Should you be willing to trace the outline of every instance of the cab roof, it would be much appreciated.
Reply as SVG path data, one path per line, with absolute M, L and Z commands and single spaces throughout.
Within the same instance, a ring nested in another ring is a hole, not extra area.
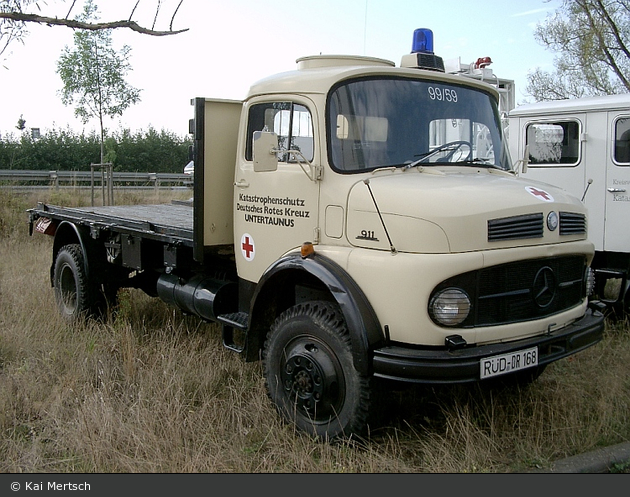
M 254 83 L 248 93 L 246 99 L 261 95 L 286 93 L 313 94 L 326 94 L 330 88 L 339 82 L 347 79 L 366 76 L 396 76 L 419 79 L 432 80 L 478 88 L 491 93 L 498 100 L 498 91 L 492 85 L 460 75 L 448 74 L 438 71 L 414 68 L 398 67 L 391 61 L 370 57 L 338 55 L 314 55 L 297 59 L 297 69 L 292 71 L 284 72 L 267 77 Z

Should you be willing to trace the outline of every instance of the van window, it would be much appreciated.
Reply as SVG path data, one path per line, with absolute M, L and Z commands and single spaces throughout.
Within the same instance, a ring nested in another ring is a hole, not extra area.
M 270 131 L 278 134 L 279 150 L 299 150 L 308 161 L 312 161 L 314 146 L 312 117 L 309 111 L 305 106 L 291 102 L 269 102 L 254 105 L 249 109 L 246 151 L 246 160 L 253 160 L 252 146 L 253 132 L 258 131 Z M 281 162 L 291 161 L 290 153 L 280 152 L 277 159 Z
M 630 117 L 624 117 L 618 119 L 615 124 L 615 137 L 614 158 L 616 163 L 630 165 Z
M 579 123 L 576 121 L 568 121 L 564 122 L 540 122 L 529 124 L 526 129 L 526 143 L 529 147 L 529 165 L 545 164 L 560 165 L 558 164 L 569 166 L 578 164 L 580 157 Z

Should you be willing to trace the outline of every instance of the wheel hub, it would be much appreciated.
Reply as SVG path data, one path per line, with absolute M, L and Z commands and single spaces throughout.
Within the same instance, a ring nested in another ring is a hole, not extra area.
M 331 415 L 336 409 L 339 398 L 338 375 L 333 361 L 329 355 L 315 345 L 311 344 L 305 346 L 300 346 L 287 358 L 282 371 L 282 381 L 285 392 L 295 403 L 296 408 L 314 419 Z

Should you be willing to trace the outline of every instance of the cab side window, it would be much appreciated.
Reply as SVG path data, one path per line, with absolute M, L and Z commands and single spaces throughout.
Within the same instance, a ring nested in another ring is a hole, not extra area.
M 306 160 L 312 161 L 314 152 L 313 126 L 312 117 L 308 109 L 303 105 L 291 102 L 269 102 L 254 105 L 249 109 L 246 147 L 245 156 L 248 161 L 253 160 L 252 144 L 254 131 L 269 131 L 278 134 L 279 149 L 278 158 L 280 162 L 296 161 L 293 155 L 284 151 L 289 150 L 299 150 Z

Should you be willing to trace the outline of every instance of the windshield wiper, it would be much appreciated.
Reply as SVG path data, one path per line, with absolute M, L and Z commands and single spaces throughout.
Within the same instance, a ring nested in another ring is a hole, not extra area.
M 492 162 L 488 159 L 480 158 L 473 158 L 475 159 L 454 162 L 450 164 L 457 165 L 471 165 L 488 168 L 503 170 L 500 166 Z
M 443 144 L 430 151 L 420 154 L 420 158 L 405 165 L 403 169 L 408 169 L 417 166 L 418 164 L 426 162 L 430 157 L 441 152 L 447 152 L 445 158 L 449 159 L 461 148 L 465 149 L 468 148 L 468 156 L 472 150 L 472 146 L 468 141 L 458 140 Z M 433 164 L 444 163 L 453 164 L 454 162 L 448 161 L 441 161 L 430 163 Z
M 404 170 L 406 170 L 414 167 L 418 165 L 424 161 L 424 160 L 438 151 L 434 150 L 434 151 L 426 152 L 422 154 L 417 154 L 421 157 L 420 158 L 414 161 L 410 162 L 404 164 L 403 169 Z

